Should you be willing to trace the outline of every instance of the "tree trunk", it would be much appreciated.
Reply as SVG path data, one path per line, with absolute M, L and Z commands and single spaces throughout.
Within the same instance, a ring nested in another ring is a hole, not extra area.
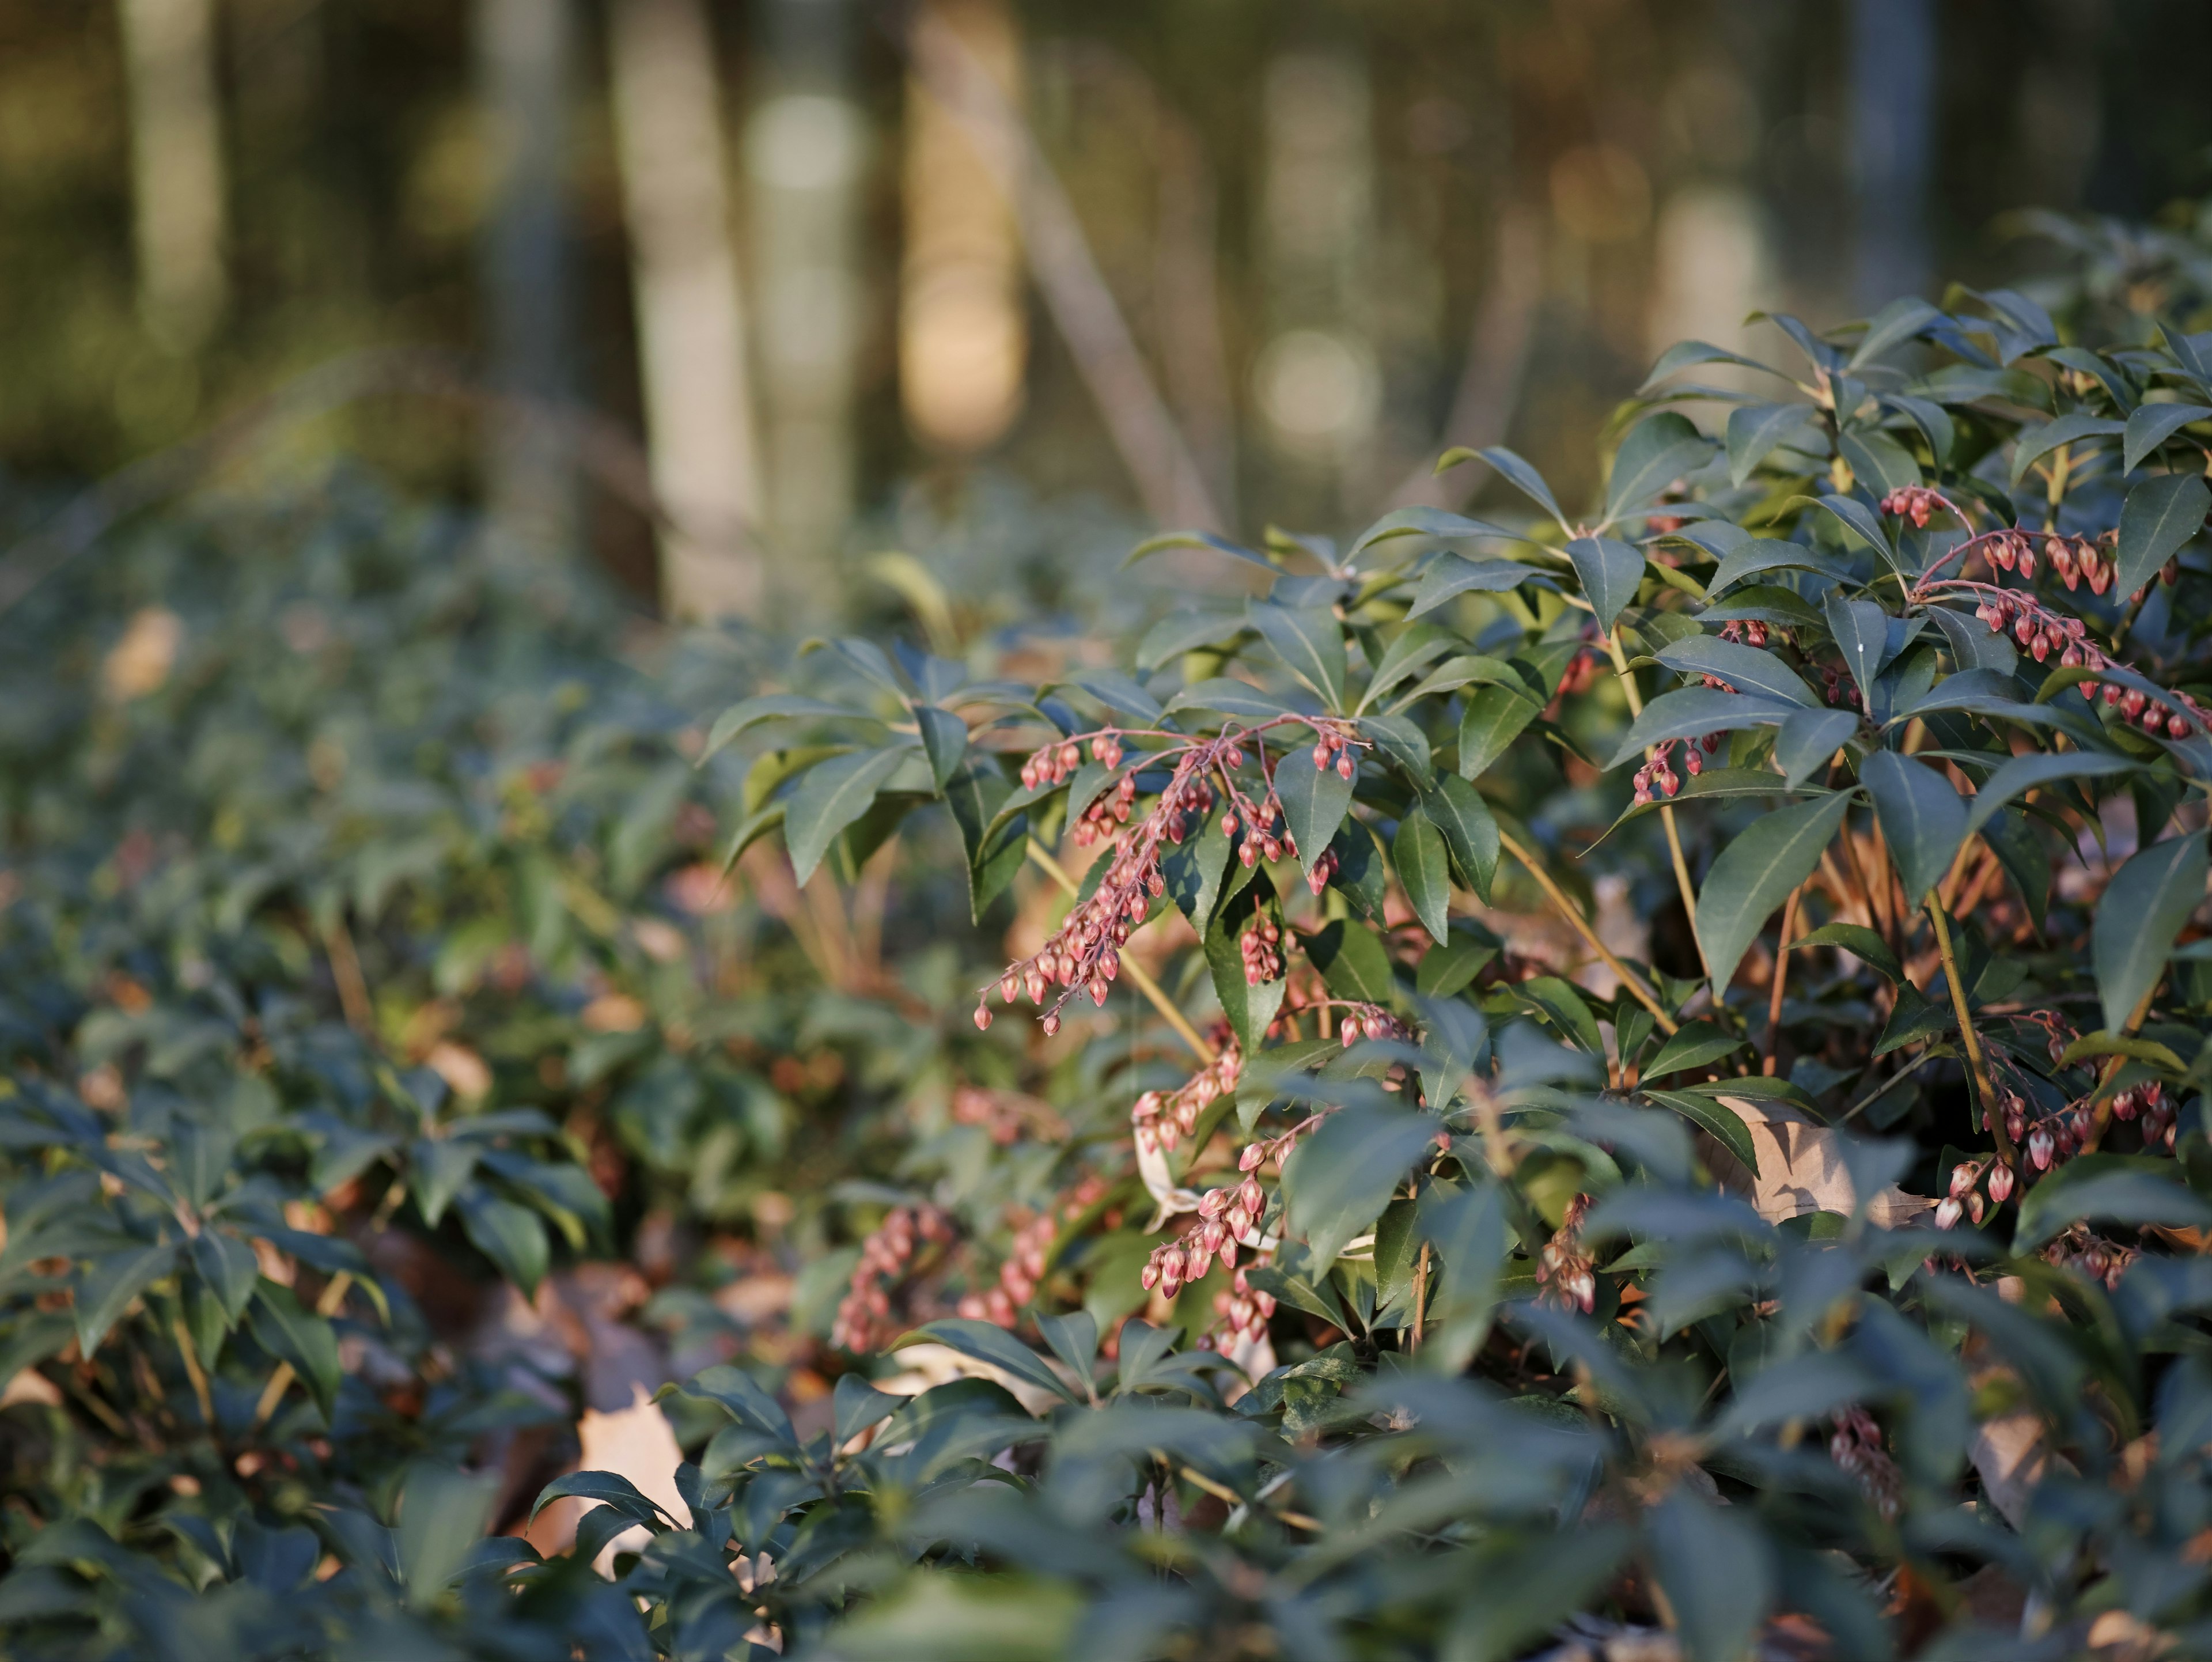
M 761 563 L 752 536 L 762 508 L 741 286 L 732 231 L 720 104 L 710 29 L 702 0 L 613 0 L 610 17 L 614 138 L 629 235 L 641 368 L 653 487 L 673 523 L 660 534 L 660 582 L 664 607 L 672 617 L 709 618 L 754 612 L 761 596 Z
M 142 314 L 150 332 L 172 350 L 186 352 L 199 344 L 219 320 L 228 298 L 225 265 L 226 207 L 216 76 L 213 0 L 121 0 L 122 42 L 130 107 L 135 240 Z

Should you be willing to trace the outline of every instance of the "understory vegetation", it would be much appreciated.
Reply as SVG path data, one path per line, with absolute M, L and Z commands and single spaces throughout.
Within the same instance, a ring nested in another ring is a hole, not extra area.
M 1568 504 L 1510 450 L 1449 453 L 1441 468 L 1495 476 L 1485 516 L 1403 508 L 1351 538 L 1168 533 L 1135 555 L 1182 562 L 1174 591 L 1051 576 L 1057 525 L 970 539 L 997 552 L 878 563 L 874 629 L 793 647 L 743 630 L 662 631 L 594 583 L 342 474 L 292 495 L 217 498 L 118 536 L 0 617 L 0 1047 L 1 1647 L 27 1657 L 963 1658 L 2059 1657 L 2212 1653 L 2212 1134 L 2207 790 L 2212 790 L 2212 347 L 2201 245 L 2180 234 L 2057 226 L 2078 257 L 2065 284 L 1906 301 L 1826 332 L 1775 316 L 1763 362 L 1692 342 L 1668 351 L 1608 429 L 1603 499 Z

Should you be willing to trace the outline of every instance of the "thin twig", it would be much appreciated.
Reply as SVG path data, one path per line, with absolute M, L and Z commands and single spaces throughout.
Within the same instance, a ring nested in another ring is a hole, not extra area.
M 1125 954 L 1121 959 L 1121 969 L 1203 1063 L 1209 1066 L 1218 1059 L 1216 1052 L 1133 956 Z M 1080 895 L 1080 886 L 1034 836 L 1028 840 L 1028 855 L 1073 898 Z
M 364 1036 L 373 1036 L 375 1026 L 374 1011 L 355 945 L 340 914 L 322 931 L 338 996 L 348 1025 Z
M 1851 1120 L 1935 1057 L 1937 1052 L 1931 1047 L 1923 1050 L 1921 1056 L 1879 1084 L 1838 1118 L 1834 1123 L 1839 1126 Z
M 1801 884 L 1791 891 L 1784 909 L 1771 979 L 1766 1052 L 1762 1070 L 1766 1077 L 1777 1075 L 1782 1012 L 1784 1001 L 1790 943 L 1795 935 L 1804 885 Z
M 1588 921 L 1534 858 L 1511 835 L 1500 830 L 1501 846 L 1527 869 L 1554 905 L 1638 1001 L 1651 1013 L 1662 1031 L 1671 1037 L 1680 1027 L 1644 980 L 1603 943 Z
M 1431 1244 L 1424 1240 L 1414 1271 L 1414 1302 L 1410 1349 L 1418 1355 L 1424 1335 L 1427 1290 L 1431 1254 Z
M 1697 937 L 1697 905 L 1694 890 L 1672 803 L 1662 801 L 1659 808 L 1678 888 L 1705 978 L 1711 979 L 1701 940 Z M 1644 705 L 1633 672 L 1630 669 L 1617 624 L 1607 634 L 1606 642 L 1632 720 L 1641 717 Z M 1655 755 L 1656 746 L 1645 747 L 1647 762 Z
M 2020 1162 L 1997 1101 L 1978 1033 L 1973 1023 L 1948 928 L 1941 904 L 1931 892 L 1928 903 L 1928 911 L 1970 1066 L 1970 1071 L 1985 1129 L 1992 1136 L 2005 1163 L 2017 1170 Z

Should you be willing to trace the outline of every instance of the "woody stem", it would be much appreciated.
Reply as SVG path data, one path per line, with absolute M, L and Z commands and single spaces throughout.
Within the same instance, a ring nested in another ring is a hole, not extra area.
M 1581 912 L 1528 851 L 1501 827 L 1500 845 L 1527 869 L 1556 908 L 1632 995 L 1652 1014 L 1662 1031 L 1671 1037 L 1680 1026 L 1667 1012 L 1643 978 L 1604 945 Z

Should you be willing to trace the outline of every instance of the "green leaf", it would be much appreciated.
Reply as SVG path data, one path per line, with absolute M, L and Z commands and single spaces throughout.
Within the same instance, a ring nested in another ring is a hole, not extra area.
M 1894 551 L 1879 519 L 1865 504 L 1853 498 L 1826 494 L 1816 498 L 1793 498 L 1793 503 L 1808 502 L 1826 511 L 1856 538 L 1875 551 L 1886 562 L 1894 563 Z
M 88 1358 L 127 1307 L 154 1283 L 170 1273 L 174 1264 L 175 1248 L 168 1244 L 106 1254 L 90 1262 L 81 1274 L 74 1294 L 74 1312 L 80 1353 Z
M 1123 569 L 1154 553 L 1176 548 L 1188 548 L 1212 551 L 1273 572 L 1279 568 L 1262 554 L 1209 532 L 1192 530 L 1164 533 L 1141 541 L 1122 562 Z
M 1838 441 L 1838 448 L 1861 486 L 1881 496 L 1895 490 L 1921 484 L 1921 472 L 1909 452 L 1885 434 L 1874 430 L 1845 431 Z
M 1383 541 L 1410 536 L 1443 539 L 1491 538 L 1519 542 L 1528 541 L 1525 535 L 1493 523 L 1432 507 L 1416 505 L 1389 510 L 1354 540 L 1345 559 L 1348 566 L 1368 549 Z
M 1415 623 L 1401 628 L 1387 646 L 1356 709 L 1360 712 L 1428 663 L 1449 653 L 1455 647 L 1463 643 L 1459 637 L 1437 625 Z
M 1082 691 L 1114 712 L 1132 715 L 1146 723 L 1157 722 L 1164 712 L 1158 700 L 1131 678 L 1116 670 L 1102 668 L 1075 671 L 1066 676 L 1066 684 Z
M 1825 614 L 1830 630 L 1863 700 L 1867 698 L 1887 657 L 1889 615 L 1874 601 L 1844 600 L 1839 589 L 1831 590 L 1825 601 Z
M 2016 488 L 2033 464 L 2060 447 L 2087 440 L 2122 435 L 2125 429 L 2122 423 L 2077 411 L 2060 416 L 2051 423 L 2022 433 L 2016 441 L 2010 471 L 2010 482 Z
M 1068 1367 L 1079 1381 L 1091 1379 L 1099 1342 L 1099 1330 L 1096 1318 L 1085 1310 L 1061 1315 L 1041 1315 L 1036 1318 L 1039 1330 L 1057 1357 Z
M 714 721 L 697 761 L 701 765 L 753 725 L 773 720 L 807 716 L 875 720 L 869 713 L 811 697 L 791 694 L 765 694 L 749 698 L 726 710 Z
M 1766 1535 L 1739 1516 L 1747 1508 L 1718 1507 L 1703 1500 L 1689 1484 L 1679 1483 L 1650 1511 L 1645 1540 L 1652 1569 L 1673 1612 L 1687 1662 L 1740 1662 L 1766 1617 L 1777 1592 L 1771 1548 Z
M 2097 907 L 2093 927 L 2092 956 L 2106 1030 L 2117 1034 L 2124 1031 L 2138 1003 L 2156 987 L 2180 927 L 2205 898 L 2207 871 L 2206 834 L 2201 831 L 2158 843 L 2136 853 L 2114 874 Z
M 797 1435 L 781 1406 L 744 1369 L 726 1362 L 708 1367 L 678 1388 L 685 1395 L 716 1403 L 744 1428 L 789 1446 L 797 1444 Z
M 1456 775 L 1446 775 L 1422 794 L 1422 811 L 1440 833 L 1464 884 L 1487 906 L 1501 847 L 1498 827 L 1488 807 L 1474 786 Z
M 1604 1044 L 1596 1020 L 1578 990 L 1563 978 L 1556 976 L 1537 976 L 1513 985 L 1515 995 L 1550 1020 L 1568 1041 L 1589 1054 L 1603 1057 Z
M 1195 836 L 1187 835 L 1182 843 L 1169 845 L 1159 862 L 1168 896 L 1196 929 L 1203 930 L 1220 898 L 1223 877 L 1231 858 L 1231 843 L 1219 814 L 1209 814 Z
M 1786 785 L 1794 789 L 1802 785 L 1815 773 L 1826 766 L 1858 729 L 1858 718 L 1850 711 L 1839 709 L 1803 709 L 1784 719 L 1774 743 L 1774 761 L 1783 769 Z
M 1345 819 L 1352 800 L 1353 782 L 1341 777 L 1334 765 L 1316 768 L 1310 749 L 1297 746 L 1277 760 L 1274 769 L 1275 790 L 1283 807 L 1285 823 L 1295 841 L 1299 861 L 1309 874 Z
M 968 742 L 968 726 L 959 716 L 933 705 L 916 705 L 912 708 L 937 788 L 942 793 L 964 758 Z
M 1261 721 L 1295 712 L 1282 698 L 1243 681 L 1227 678 L 1212 678 L 1188 686 L 1176 693 L 1165 705 L 1165 713 L 1172 715 L 1189 708 Z
M 1434 941 L 1441 942 L 1448 937 L 1450 888 L 1447 852 L 1443 837 L 1422 807 L 1415 805 L 1401 821 L 1392 848 L 1392 860 L 1414 913 Z
M 1362 821 L 1349 817 L 1329 843 L 1337 867 L 1328 886 L 1343 895 L 1363 916 L 1379 922 L 1383 919 L 1388 897 L 1388 880 L 1381 849 L 1375 833 Z
M 1347 1242 L 1372 1227 L 1411 1167 L 1437 1134 L 1438 1122 L 1431 1116 L 1353 1105 L 1338 1110 L 1300 1144 L 1286 1165 L 1283 1184 L 1288 1226 L 1310 1243 L 1318 1273 L 1338 1257 Z
M 1759 370 L 1777 376 L 1779 373 L 1756 361 L 1705 342 L 1693 339 L 1674 343 L 1662 354 L 1638 390 L 1638 396 L 1648 393 L 1669 377 L 1687 368 L 1714 362 L 1723 362 Z
M 1820 703 L 1804 681 L 1776 654 L 1756 647 L 1701 633 L 1673 642 L 1655 654 L 1662 665 L 1681 673 L 1711 674 L 1726 682 L 1738 691 L 1760 694 L 1817 709 Z
M 973 758 L 947 782 L 944 796 L 957 825 L 964 850 L 972 920 L 979 924 L 987 908 L 1011 883 L 1026 857 L 1027 819 L 1018 814 L 1000 828 L 995 837 L 989 833 L 1000 811 L 1014 792 L 994 764 L 977 756 Z
M 235 1324 L 251 1299 L 258 1278 L 258 1261 L 249 1245 L 220 1228 L 208 1227 L 191 1240 L 189 1257 L 229 1323 Z
M 1327 709 L 1334 713 L 1344 710 L 1346 656 L 1341 626 L 1328 607 L 1290 607 L 1255 600 L 1248 606 L 1248 618 L 1293 675 L 1323 700 Z
M 1715 1138 L 1750 1172 L 1758 1172 L 1757 1148 L 1743 1120 L 1735 1112 L 1708 1096 L 1681 1091 L 1646 1088 L 1639 1093 L 1654 1102 L 1670 1109 Z
M 1730 413 L 1726 429 L 1731 483 L 1740 488 L 1770 452 L 1809 427 L 1818 431 L 1812 407 L 1800 404 L 1777 404 L 1740 407 Z
M 1460 1601 L 1449 1619 L 1446 1642 L 1437 1653 L 1457 1662 L 1498 1662 L 1525 1654 L 1577 1611 L 1587 1608 L 1614 1577 L 1632 1537 L 1618 1523 L 1577 1524 L 1571 1551 L 1562 1551 L 1556 1539 L 1502 1531 L 1485 1540 L 1467 1560 L 1452 1588 Z
M 1446 451 L 1433 471 L 1437 475 L 1467 460 L 1480 460 L 1488 464 L 1565 528 L 1567 524 L 1545 481 L 1536 469 L 1514 452 L 1499 445 L 1480 449 L 1455 447 Z
M 1501 950 L 1495 942 L 1480 940 L 1469 934 L 1454 931 L 1449 938 L 1440 939 L 1421 959 L 1416 971 L 1416 989 L 1424 997 L 1450 998 L 1469 985 Z
M 2077 1220 L 2133 1226 L 2153 1224 L 2199 1227 L 2212 1224 L 2212 1207 L 2180 1182 L 2173 1160 L 2094 1154 L 2081 1156 L 2040 1179 L 2022 1197 L 2013 1251 L 2032 1251 Z
M 435 1228 L 455 1197 L 471 1177 L 483 1154 L 480 1145 L 468 1139 L 419 1138 L 411 1145 L 411 1186 L 416 1202 L 426 1223 Z
M 1346 920 L 1336 920 L 1312 934 L 1299 935 L 1300 944 L 1333 994 L 1340 998 L 1382 1004 L 1390 1002 L 1395 993 L 1395 983 L 1389 955 L 1379 935 L 1367 927 Z
M 1732 693 L 1697 685 L 1662 693 L 1646 704 L 1607 765 L 1613 768 L 1642 756 L 1646 748 L 1668 740 L 1702 737 L 1705 734 L 1759 726 L 1778 726 L 1802 710 L 1802 706 L 1760 695 Z
M 1579 537 L 1568 542 L 1565 551 L 1574 566 L 1586 599 L 1591 603 L 1600 628 L 1609 630 L 1621 610 L 1633 599 L 1644 571 L 1644 555 L 1632 545 L 1607 537 Z
M 428 1609 L 470 1563 L 472 1551 L 483 1537 L 499 1494 L 500 1480 L 495 1471 L 471 1476 L 428 1460 L 417 1463 L 406 1476 L 394 1539 L 407 1606 L 418 1611 Z
M 1447 554 L 1432 562 L 1424 572 L 1407 615 L 1409 620 L 1418 618 L 1464 592 L 1501 593 L 1515 589 L 1537 574 L 1533 568 L 1510 560 L 1493 558 L 1474 560 Z
M 1149 673 L 1171 659 L 1198 648 L 1225 645 L 1244 633 L 1246 626 L 1241 613 L 1212 613 L 1193 608 L 1173 612 L 1152 627 L 1139 642 L 1135 656 L 1136 667 Z
M 269 1352 L 293 1366 L 295 1373 L 314 1397 L 327 1421 L 332 1415 L 342 1373 L 337 1337 L 331 1323 L 301 1306 L 289 1289 L 264 1279 L 259 1283 L 251 1311 L 251 1325 L 254 1338 Z
M 2124 430 L 2123 460 L 2124 472 L 2134 472 L 2144 460 L 2184 426 L 2212 417 L 2212 407 L 2185 403 L 2142 404 L 2128 418 Z
M 1749 1048 L 1747 1041 L 1721 1029 L 1708 1020 L 1694 1020 L 1686 1023 L 1663 1044 L 1659 1051 L 1641 1070 L 1644 1078 L 1660 1078 L 1674 1072 L 1703 1067 L 1737 1050 Z
M 2212 490 L 2201 476 L 2173 472 L 2148 478 L 2130 489 L 2119 521 L 2114 589 L 2121 597 L 2130 596 L 2149 582 L 2166 561 L 2203 529 L 2207 513 L 2212 510 Z
M 1783 808 L 1752 824 L 1723 849 L 1709 872 L 1698 900 L 1696 932 L 1711 972 L 1717 997 L 1726 989 L 1742 957 L 1771 915 L 1818 864 L 1819 856 L 1843 820 L 1851 799 L 1849 793 L 1837 792 L 1811 801 Z
M 1504 756 L 1511 745 L 1539 715 L 1543 706 L 1522 691 L 1503 685 L 1486 685 L 1468 698 L 1458 735 L 1458 775 L 1464 782 L 1478 778 Z
M 2135 770 L 2141 765 L 2124 756 L 2093 752 L 2074 751 L 2062 752 L 2034 752 L 2011 758 L 1996 768 L 1981 785 L 1968 807 L 1967 834 L 1974 834 L 2011 801 L 2027 791 L 2062 779 L 2106 776 Z
M 1959 670 L 1990 669 L 2010 677 L 2017 669 L 2018 655 L 2012 640 L 2002 629 L 1992 630 L 1978 619 L 1945 606 L 1932 606 L 1923 614 L 1933 618 L 1942 630 Z
M 1083 1400 L 1042 1358 L 1011 1334 L 992 1324 L 982 1320 L 948 1318 L 925 1324 L 896 1342 L 894 1349 L 925 1341 L 939 1342 L 963 1355 L 997 1367 L 1025 1383 L 1049 1391 L 1072 1403 Z
M 1684 417 L 1674 411 L 1663 411 L 1647 417 L 1629 430 L 1616 452 L 1610 472 L 1605 513 L 1608 524 L 1656 499 L 1677 480 L 1704 466 L 1712 454 L 1713 444 Z
M 464 1191 L 458 1201 L 465 1233 L 472 1244 L 495 1264 L 505 1277 L 527 1294 L 533 1294 L 549 1264 L 550 1247 L 543 1221 L 534 1210 L 476 1187 Z
M 1966 833 L 1967 806 L 1947 777 L 1927 764 L 1889 751 L 1876 751 L 1860 762 L 1860 777 L 1873 799 L 1891 861 L 1899 874 L 1908 904 L 1917 907 L 1948 870 Z
M 1942 320 L 1943 314 L 1923 300 L 1908 296 L 1889 302 L 1869 320 L 1868 326 L 1848 361 L 1847 367 L 1856 370 Z
M 1880 934 L 1863 925 L 1837 922 L 1819 928 L 1790 944 L 1793 950 L 1798 947 L 1835 947 L 1849 952 L 1875 969 L 1894 984 L 1906 979 L 1900 960 Z
M 580 1470 L 564 1474 L 550 1482 L 539 1494 L 532 1509 L 532 1519 L 554 1500 L 572 1497 L 603 1504 L 633 1522 L 659 1533 L 672 1527 L 677 1520 L 639 1490 L 629 1478 L 615 1472 Z
M 878 791 L 913 752 L 901 746 L 855 752 L 819 764 L 807 772 L 790 800 L 784 832 L 796 882 L 803 886 L 813 874 L 834 839 L 869 809 Z
M 1433 771 L 1433 759 L 1425 734 L 1409 716 L 1385 714 L 1366 715 L 1360 723 L 1361 732 L 1376 740 L 1378 749 L 1397 765 L 1410 782 L 1418 788 L 1430 779 Z

